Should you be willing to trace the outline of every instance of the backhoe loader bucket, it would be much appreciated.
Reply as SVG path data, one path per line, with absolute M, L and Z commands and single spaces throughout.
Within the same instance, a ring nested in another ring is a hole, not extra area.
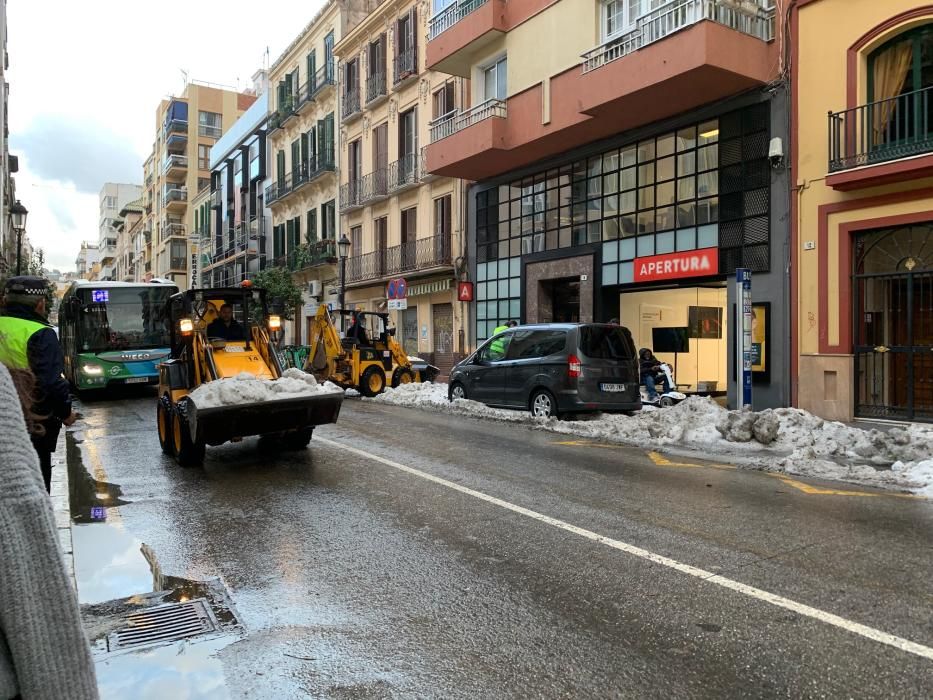
M 343 393 L 330 393 L 279 400 L 206 408 L 199 408 L 189 398 L 187 416 L 192 435 L 209 445 L 219 445 L 231 440 L 249 436 L 266 435 L 279 435 L 299 431 L 309 431 L 318 425 L 336 422 L 343 399 Z

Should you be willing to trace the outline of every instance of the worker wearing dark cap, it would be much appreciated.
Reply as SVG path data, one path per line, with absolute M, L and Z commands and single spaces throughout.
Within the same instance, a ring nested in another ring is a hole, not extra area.
M 32 438 L 39 457 L 46 489 L 50 491 L 52 466 L 51 457 L 55 449 L 62 424 L 72 425 L 77 417 L 72 410 L 69 386 L 63 375 L 64 357 L 56 333 L 47 320 L 47 294 L 49 282 L 43 278 L 34 276 L 15 276 L 7 281 L 4 292 L 4 305 L 0 315 L 0 362 L 14 369 L 30 369 L 36 378 L 37 390 L 35 413 L 43 417 L 44 434 Z

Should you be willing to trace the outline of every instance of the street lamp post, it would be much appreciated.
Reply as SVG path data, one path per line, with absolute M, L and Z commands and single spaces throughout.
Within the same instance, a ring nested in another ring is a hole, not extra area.
M 351 243 L 346 234 L 342 234 L 337 243 L 338 255 L 340 262 L 340 285 L 339 306 L 342 311 L 345 306 L 346 276 L 346 263 Z M 340 313 L 341 325 L 341 330 L 343 331 L 344 320 L 343 322 L 344 315 Z
M 22 237 L 25 230 L 28 211 L 21 203 L 18 198 L 10 209 L 13 228 L 16 234 L 17 242 L 16 273 L 17 276 L 21 275 L 21 267 Z

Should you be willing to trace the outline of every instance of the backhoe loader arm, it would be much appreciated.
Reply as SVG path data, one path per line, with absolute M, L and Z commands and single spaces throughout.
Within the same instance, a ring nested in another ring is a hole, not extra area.
M 312 322 L 309 331 L 309 343 L 310 349 L 304 370 L 312 374 L 320 380 L 336 379 L 337 369 L 337 361 L 345 358 L 345 353 L 341 344 L 340 338 L 327 306 L 322 304 Z

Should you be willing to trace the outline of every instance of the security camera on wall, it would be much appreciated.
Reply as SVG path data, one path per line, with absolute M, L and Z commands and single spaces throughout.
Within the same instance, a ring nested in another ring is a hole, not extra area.
M 783 164 L 784 158 L 784 152 L 783 141 L 779 136 L 771 139 L 769 147 L 769 157 L 772 167 L 777 168 Z

